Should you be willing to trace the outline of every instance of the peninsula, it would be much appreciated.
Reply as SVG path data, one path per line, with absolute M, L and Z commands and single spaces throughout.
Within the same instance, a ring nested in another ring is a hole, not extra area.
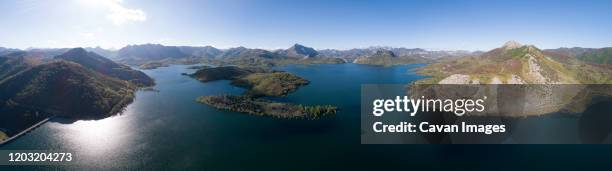
M 242 95 L 235 96 L 231 95 L 203 96 L 196 99 L 197 102 L 209 105 L 219 109 L 223 109 L 237 112 L 246 113 L 259 116 L 268 116 L 280 118 L 303 118 L 314 119 L 336 113 L 337 108 L 329 105 L 313 106 L 306 106 L 298 104 L 275 102 L 275 101 L 263 99 L 262 97 L 281 97 L 296 91 L 300 87 L 309 84 L 309 81 L 296 75 L 286 72 L 253 67 L 247 67 L 225 66 L 227 67 L 203 68 L 188 76 L 204 82 L 218 80 L 231 80 L 232 85 L 249 89 Z
M 284 96 L 297 90 L 301 86 L 309 84 L 309 81 L 293 74 L 281 71 L 275 71 L 267 69 L 254 67 L 247 67 L 225 66 L 227 67 L 204 68 L 199 70 L 190 76 L 203 82 L 219 80 L 232 80 L 231 84 L 238 87 L 249 89 L 246 94 L 254 96 Z

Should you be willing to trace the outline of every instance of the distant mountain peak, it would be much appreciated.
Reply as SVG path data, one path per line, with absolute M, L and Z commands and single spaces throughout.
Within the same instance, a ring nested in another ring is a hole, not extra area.
M 543 57 L 545 56 L 541 50 L 535 46 L 533 45 L 524 45 L 514 41 L 510 41 L 506 43 L 505 42 L 504 46 L 492 50 L 487 52 L 480 55 L 489 58 L 506 59 L 515 58 L 520 58 L 528 56 Z
M 299 47 L 297 48 L 302 47 L 306 47 L 298 43 L 296 43 L 292 46 L 295 47 Z
M 396 57 L 396 55 L 393 51 L 389 50 L 379 49 L 381 50 L 377 50 L 374 55 L 371 56 L 373 57 Z
M 71 49 L 60 55 L 56 56 L 55 55 L 55 59 L 60 59 L 77 63 L 91 68 L 94 66 L 100 67 L 102 66 L 106 66 L 110 68 L 116 68 L 121 66 L 119 65 L 114 62 L 95 53 L 86 51 L 84 48 L 75 48 Z
M 75 58 L 73 59 L 83 58 L 91 56 L 91 54 L 83 48 L 77 47 L 79 48 L 74 48 L 67 51 L 62 54 L 55 57 L 55 58 L 66 59 Z
M 67 51 L 66 53 L 73 54 L 85 54 L 88 52 L 85 49 L 81 47 L 76 47 L 78 48 L 74 48 Z
M 519 48 L 523 46 L 522 44 L 515 41 L 511 41 L 513 40 L 506 42 L 502 47 L 507 50 L 512 49 Z
M 314 57 L 318 55 L 318 52 L 314 49 L 313 48 L 304 46 L 300 44 L 297 43 L 293 45 L 293 46 L 286 50 L 288 56 L 295 57 Z

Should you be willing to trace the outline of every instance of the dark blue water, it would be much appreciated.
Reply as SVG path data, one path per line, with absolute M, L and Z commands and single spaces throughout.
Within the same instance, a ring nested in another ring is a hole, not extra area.
M 39 149 L 75 152 L 77 164 L 69 166 L 52 166 L 57 168 L 87 170 L 98 169 L 112 170 L 121 169 L 181 169 L 200 170 L 204 169 L 261 170 L 288 168 L 295 170 L 336 169 L 383 169 L 388 167 L 417 168 L 453 168 L 457 166 L 472 168 L 527 167 L 527 161 L 564 161 L 584 160 L 595 161 L 612 157 L 612 146 L 504 146 L 384 145 L 360 145 L 360 89 L 362 84 L 404 84 L 423 78 L 410 70 L 423 65 L 409 65 L 386 68 L 352 64 L 336 65 L 302 65 L 277 68 L 294 73 L 311 81 L 309 85 L 301 88 L 296 92 L 278 100 L 304 104 L 330 104 L 338 106 L 340 111 L 336 116 L 317 120 L 286 120 L 252 116 L 233 112 L 221 111 L 195 102 L 195 98 L 202 95 L 239 94 L 245 90 L 228 85 L 228 80 L 202 83 L 180 74 L 195 71 L 179 65 L 144 71 L 156 80 L 158 91 L 138 91 L 135 101 L 120 115 L 101 120 L 72 122 L 57 119 L 46 124 L 0 149 Z
M 308 79 L 311 83 L 286 97 L 277 99 L 283 101 L 305 104 L 335 104 L 341 109 L 337 116 L 318 120 L 287 120 L 252 116 L 239 113 L 222 111 L 194 102 L 199 95 L 239 94 L 245 90 L 229 85 L 229 81 L 219 81 L 203 83 L 180 74 L 194 71 L 180 65 L 144 71 L 158 82 L 155 88 L 160 91 L 141 91 L 137 93 L 135 101 L 121 115 L 96 121 L 68 121 L 56 119 L 3 147 L 3 149 L 50 149 L 62 151 L 72 151 L 78 155 L 79 167 L 111 169 L 116 167 L 141 168 L 189 168 L 208 167 L 212 164 L 225 165 L 213 161 L 224 156 L 246 157 L 245 159 L 259 158 L 241 150 L 250 146 L 256 146 L 250 150 L 260 150 L 264 152 L 274 152 L 278 146 L 295 146 L 295 149 L 308 148 L 316 144 L 359 144 L 359 113 L 360 85 L 367 83 L 407 83 L 423 77 L 408 71 L 416 65 L 387 68 L 351 64 L 335 65 L 292 66 L 280 68 Z

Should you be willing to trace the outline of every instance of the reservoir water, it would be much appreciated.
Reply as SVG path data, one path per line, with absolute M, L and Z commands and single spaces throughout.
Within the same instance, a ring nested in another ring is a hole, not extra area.
M 203 83 L 180 74 L 194 72 L 183 65 L 176 65 L 143 71 L 156 80 L 155 91 L 138 91 L 133 103 L 120 115 L 100 120 L 90 121 L 71 121 L 55 119 L 1 148 L 4 149 L 51 149 L 61 151 L 72 151 L 76 154 L 78 167 L 110 169 L 117 168 L 207 168 L 219 166 L 233 166 L 230 162 L 217 162 L 230 158 L 248 160 L 257 159 L 284 149 L 316 149 L 317 144 L 328 145 L 359 144 L 359 121 L 360 85 L 367 83 L 406 83 L 422 78 L 408 70 L 421 65 L 412 65 L 388 68 L 349 64 L 342 65 L 301 65 L 278 68 L 294 73 L 311 81 L 311 83 L 286 97 L 276 99 L 289 102 L 305 104 L 333 104 L 339 107 L 340 111 L 336 116 L 319 120 L 286 120 L 255 116 L 218 110 L 195 102 L 196 97 L 204 95 L 239 94 L 245 90 L 229 85 L 229 81 L 219 81 Z M 330 157 L 341 154 L 334 154 L 330 151 L 321 151 L 329 154 L 309 157 Z M 287 153 L 288 157 L 302 158 L 299 153 Z
M 340 110 L 336 116 L 317 120 L 287 120 L 255 116 L 219 110 L 195 102 L 196 97 L 204 95 L 239 94 L 245 90 L 231 86 L 228 81 L 200 82 L 180 74 L 194 72 L 183 65 L 176 65 L 143 71 L 156 80 L 155 91 L 138 91 L 134 101 L 122 114 L 101 120 L 77 121 L 54 119 L 29 133 L 0 148 L 2 150 L 49 150 L 74 152 L 76 165 L 52 167 L 83 170 L 152 169 L 158 170 L 175 169 L 201 170 L 205 169 L 258 170 L 293 167 L 297 170 L 332 169 L 371 168 L 381 169 L 390 166 L 418 167 L 436 165 L 443 168 L 450 168 L 454 165 L 470 166 L 475 159 L 497 159 L 486 165 L 495 166 L 506 159 L 537 160 L 552 160 L 550 156 L 571 158 L 572 153 L 588 151 L 594 154 L 593 158 L 585 157 L 581 159 L 605 159 L 612 154 L 612 147 L 572 146 L 557 147 L 553 146 L 516 146 L 414 145 L 360 145 L 360 89 L 362 84 L 405 84 L 423 78 L 410 70 L 424 65 L 419 64 L 391 67 L 380 67 L 352 64 L 334 65 L 297 65 L 278 68 L 298 75 L 310 80 L 310 84 L 285 97 L 275 99 L 288 102 L 306 104 L 330 104 L 338 106 Z

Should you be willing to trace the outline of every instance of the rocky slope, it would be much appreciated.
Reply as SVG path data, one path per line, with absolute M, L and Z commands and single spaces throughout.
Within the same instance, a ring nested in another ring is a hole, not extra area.
M 429 78 L 415 82 L 408 93 L 415 97 L 423 96 L 434 99 L 456 99 L 489 97 L 485 100 L 487 111 L 467 114 L 469 115 L 499 116 L 520 117 L 540 115 L 558 112 L 580 113 L 584 111 L 595 97 L 612 97 L 612 88 L 608 85 L 612 83 L 612 68 L 589 64 L 576 59 L 560 56 L 556 53 L 544 52 L 532 45 L 524 45 L 514 42 L 509 42 L 503 46 L 477 56 L 445 60 L 419 69 L 419 73 L 430 76 Z
M 421 83 L 463 84 L 469 83 L 472 84 L 591 84 L 612 83 L 612 76 L 609 68 L 592 65 L 569 58 L 562 61 L 562 57 L 552 55 L 543 51 L 532 45 L 524 45 L 514 42 L 508 42 L 504 46 L 492 50 L 481 55 L 441 61 L 423 68 L 418 72 L 433 77 L 418 82 Z
M 293 45 L 293 46 L 286 50 L 282 50 L 276 53 L 278 53 L 281 55 L 294 58 L 305 58 L 314 57 L 318 55 L 318 53 L 315 49 L 298 44 Z

